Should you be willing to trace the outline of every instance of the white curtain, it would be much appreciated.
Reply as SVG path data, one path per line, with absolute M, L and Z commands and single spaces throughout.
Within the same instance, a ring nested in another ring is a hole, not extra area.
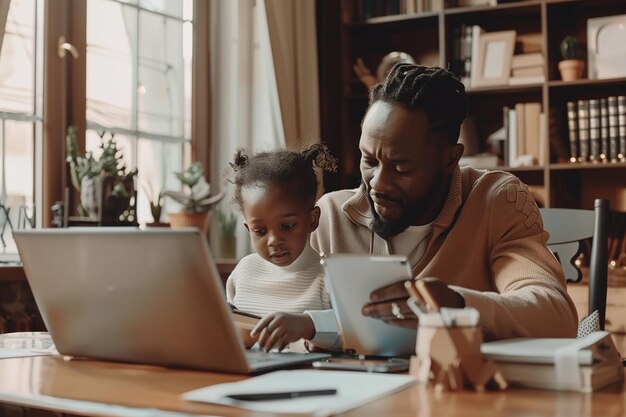
M 210 8 L 211 92 L 211 167 L 214 186 L 227 189 L 226 203 L 221 204 L 223 210 L 235 210 L 229 203 L 233 188 L 223 180 L 236 149 L 243 147 L 254 153 L 286 146 L 296 149 L 320 139 L 315 5 L 315 0 L 241 0 L 233 1 L 211 0 Z M 237 253 L 239 257 L 251 251 L 249 240 L 241 218 L 237 230 Z M 219 225 L 214 216 L 211 232 L 213 246 L 219 253 Z
M 213 184 L 221 189 L 225 187 L 228 192 L 221 210 L 236 210 L 229 204 L 232 194 L 232 186 L 226 183 L 224 176 L 237 149 L 242 147 L 254 152 L 273 149 L 285 145 L 285 140 L 279 103 L 264 5 L 262 1 L 246 0 L 230 1 L 212 0 L 210 10 L 211 29 L 210 33 L 211 47 L 211 134 L 212 158 L 211 165 Z M 237 253 L 239 257 L 251 251 L 249 240 L 241 218 L 237 230 Z M 215 250 L 219 252 L 219 225 L 214 216 L 211 228 L 211 241 Z

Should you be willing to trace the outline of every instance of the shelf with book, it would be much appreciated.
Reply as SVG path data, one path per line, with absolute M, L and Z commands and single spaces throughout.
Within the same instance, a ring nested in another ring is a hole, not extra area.
M 567 101 L 598 100 L 606 97 L 626 95 L 626 75 L 620 78 L 599 80 L 584 79 L 568 82 L 562 81 L 558 68 L 561 59 L 560 44 L 566 35 L 576 35 L 580 41 L 586 59 L 587 18 L 626 14 L 626 2 L 622 0 L 526 0 L 480 5 L 478 1 L 444 1 L 441 9 L 420 14 L 408 13 L 365 19 L 346 19 L 346 9 L 358 9 L 369 3 L 364 0 L 343 0 L 339 6 L 330 2 L 317 2 L 323 9 L 335 8 L 335 15 L 322 15 L 321 30 L 336 24 L 342 36 L 331 46 L 331 54 L 342 59 L 329 60 L 342 75 L 343 93 L 342 100 L 325 100 L 335 106 L 331 113 L 340 121 L 340 131 L 337 123 L 322 123 L 322 136 L 336 138 L 337 143 L 331 145 L 331 150 L 339 150 L 342 179 L 337 183 L 344 188 L 358 185 L 360 177 L 358 172 L 360 124 L 367 105 L 367 88 L 355 81 L 353 66 L 357 58 L 361 58 L 373 74 L 383 56 L 392 51 L 408 52 L 419 63 L 446 67 L 457 73 L 466 85 L 470 107 L 471 124 L 477 144 L 474 148 L 476 153 L 499 151 L 502 165 L 494 168 L 508 171 L 545 193 L 547 206 L 581 207 L 594 200 L 593 192 L 598 191 L 597 197 L 609 195 L 612 207 L 626 210 L 625 183 L 619 180 L 625 162 L 605 163 L 580 162 L 570 163 L 567 117 Z M 471 87 L 472 63 L 478 62 L 480 34 L 508 30 L 516 31 L 514 56 L 511 60 L 510 83 L 527 81 L 523 84 Z M 531 167 L 509 167 L 502 146 L 511 139 L 501 133 L 511 130 L 505 124 L 504 111 L 525 109 L 530 103 L 532 117 L 531 130 L 539 133 L 531 139 L 536 150 Z M 399 0 L 397 10 L 402 11 L 410 1 Z M 535 127 L 537 104 L 540 112 L 539 127 Z M 458 7 L 454 5 L 474 3 L 474 7 Z M 472 43 L 475 32 L 478 42 Z M 329 56 L 323 49 L 320 56 Z M 430 4 L 441 3 L 431 0 Z
M 483 14 L 490 15 L 505 14 L 509 15 L 528 9 L 536 8 L 541 6 L 542 2 L 541 0 L 529 0 L 525 1 L 522 1 L 506 3 L 502 3 L 495 5 L 485 5 L 469 7 L 453 7 L 444 9 L 444 15 L 453 15 L 464 16 L 476 14 Z
M 414 13 L 398 14 L 368 18 L 363 22 L 355 22 L 346 24 L 349 27 L 357 27 L 365 25 L 382 25 L 390 23 L 411 21 L 417 22 L 429 19 L 438 19 L 439 12 L 423 12 L 421 13 Z
M 601 170 L 622 169 L 626 169 L 626 162 L 608 163 L 596 163 L 587 162 L 583 163 L 555 163 L 549 165 L 549 169 L 554 171 L 561 170 Z
M 548 87 L 551 89 L 569 89 L 578 91 L 585 90 L 592 90 L 601 87 L 608 87 L 612 88 L 615 86 L 626 85 L 626 77 L 618 77 L 620 78 L 600 79 L 582 79 L 571 81 L 553 80 L 548 82 Z
M 543 87 L 543 83 L 532 83 L 534 84 L 512 85 L 501 86 L 481 87 L 476 87 L 467 89 L 466 92 L 470 95 L 476 95 L 483 94 L 487 95 L 498 94 L 525 93 L 533 92 L 537 93 L 541 93 Z

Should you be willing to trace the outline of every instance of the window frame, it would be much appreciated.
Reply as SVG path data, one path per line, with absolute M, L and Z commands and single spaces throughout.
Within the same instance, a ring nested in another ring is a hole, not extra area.
M 77 145 L 84 149 L 87 124 L 86 119 L 86 61 L 87 1 L 55 0 L 54 2 L 46 1 L 44 12 L 44 26 L 43 137 L 41 177 L 35 177 L 42 181 L 42 203 L 41 214 L 43 227 L 50 227 L 52 218 L 50 207 L 57 201 L 63 201 L 66 207 L 75 207 L 79 198 L 73 190 L 69 180 L 68 166 L 65 162 L 65 135 L 67 126 L 74 125 L 77 129 Z M 193 7 L 193 31 L 191 137 L 192 161 L 201 161 L 208 176 L 209 172 L 210 150 L 209 66 L 209 8 L 207 2 L 195 0 Z M 74 58 L 70 53 L 61 59 L 58 54 L 59 40 L 61 36 L 78 50 L 78 57 Z

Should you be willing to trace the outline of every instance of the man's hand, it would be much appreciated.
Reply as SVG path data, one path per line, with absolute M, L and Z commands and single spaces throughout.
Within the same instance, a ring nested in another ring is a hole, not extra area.
M 261 319 L 249 335 L 254 338 L 258 338 L 258 342 L 261 348 L 268 351 L 276 347 L 280 350 L 284 349 L 289 343 L 302 339 L 312 339 L 315 334 L 314 324 L 309 315 L 305 314 L 294 314 L 277 312 L 269 314 Z
M 390 324 L 413 328 L 417 328 L 417 319 L 415 315 L 409 308 L 406 302 L 409 295 L 404 286 L 404 281 L 400 281 L 385 287 L 373 291 L 370 295 L 371 302 L 364 305 L 362 309 L 362 314 L 369 317 L 380 319 Z M 435 278 L 423 278 L 421 281 L 425 283 L 434 300 L 442 307 L 463 308 L 465 304 L 463 297 L 457 292 L 452 290 L 443 282 Z

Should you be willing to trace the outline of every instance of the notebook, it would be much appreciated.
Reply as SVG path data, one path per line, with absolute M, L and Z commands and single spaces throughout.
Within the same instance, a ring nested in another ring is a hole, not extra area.
M 484 343 L 481 347 L 481 351 L 486 358 L 493 360 L 509 384 L 543 389 L 591 392 L 608 384 L 622 380 L 624 372 L 620 355 L 617 351 L 609 333 L 605 331 L 598 331 L 580 339 L 556 338 L 521 338 Z
M 223 404 L 264 413 L 284 413 L 314 416 L 318 417 L 336 415 L 405 389 L 417 383 L 416 379 L 409 375 L 377 374 L 357 372 L 304 370 L 290 370 L 275 372 L 233 383 L 218 384 L 187 392 L 182 395 L 183 400 Z M 335 394 L 320 396 L 305 396 L 294 398 L 257 401 L 244 401 L 231 398 L 230 395 L 270 394 L 280 392 L 304 392 L 312 390 L 321 391 L 336 391 Z
M 363 316 L 361 312 L 363 305 L 368 302 L 371 291 L 399 281 L 411 279 L 411 271 L 405 257 L 399 256 L 335 255 L 331 255 L 321 259 L 325 272 L 325 281 L 338 325 L 343 348 L 346 353 L 368 356 L 409 356 L 415 353 L 417 330 L 389 324 L 377 319 Z
M 77 228 L 73 229 L 41 229 L 14 231 L 14 236 L 28 281 L 46 326 L 59 352 L 64 355 L 89 358 L 237 373 L 251 373 L 314 361 L 330 355 L 321 354 L 246 352 L 233 322 L 220 277 L 205 238 L 195 229 L 151 229 L 145 231 L 127 228 Z

